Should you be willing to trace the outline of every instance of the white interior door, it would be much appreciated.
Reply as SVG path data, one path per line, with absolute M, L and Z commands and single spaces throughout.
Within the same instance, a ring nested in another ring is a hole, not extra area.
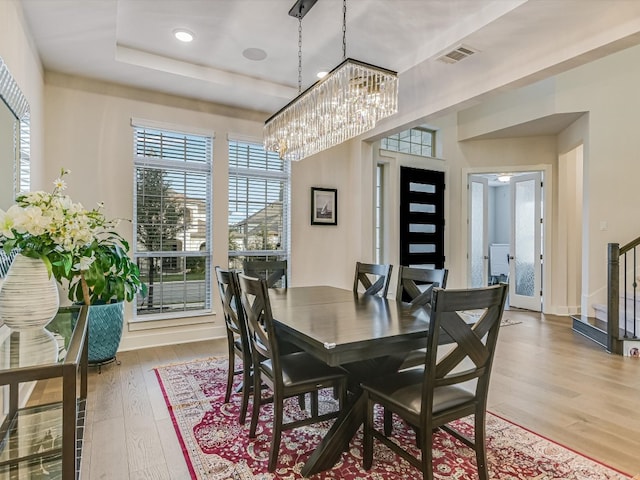
M 469 189 L 469 244 L 468 248 L 469 254 L 469 273 L 468 275 L 470 287 L 482 287 L 488 285 L 488 187 L 488 179 L 482 176 L 470 175 L 468 187 Z
M 512 227 L 510 258 L 509 293 L 509 302 L 510 306 L 536 311 L 541 311 L 542 241 L 542 193 L 541 172 L 516 176 L 511 179 Z

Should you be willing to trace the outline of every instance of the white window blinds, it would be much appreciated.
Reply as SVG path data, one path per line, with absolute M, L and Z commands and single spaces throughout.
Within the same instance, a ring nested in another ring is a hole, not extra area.
M 247 258 L 274 260 L 288 259 L 289 229 L 289 199 L 290 177 L 289 162 L 279 158 L 278 153 L 265 151 L 262 145 L 245 141 L 229 140 L 229 260 L 231 268 L 242 268 L 242 261 Z
M 144 280 L 149 286 L 149 295 L 138 302 L 137 313 L 138 317 L 149 315 L 169 316 L 188 311 L 211 311 L 211 215 L 212 201 L 211 180 L 213 137 L 161 130 L 154 128 L 135 126 L 134 131 L 135 199 L 134 211 L 136 238 L 134 253 Z

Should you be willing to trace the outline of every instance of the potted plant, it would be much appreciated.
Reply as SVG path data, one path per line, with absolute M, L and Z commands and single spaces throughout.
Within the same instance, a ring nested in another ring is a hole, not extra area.
M 84 250 L 85 257 L 92 259 L 91 263 L 77 273 L 77 270 L 66 270 L 65 266 L 56 262 L 52 266 L 55 277 L 68 280 L 68 298 L 78 304 L 89 304 L 89 364 L 100 365 L 115 360 L 117 350 L 121 339 L 124 322 L 124 301 L 131 302 L 137 294 L 146 295 L 147 287 L 141 280 L 138 267 L 128 256 L 129 247 L 127 242 L 115 232 L 106 233 L 97 237 Z
M 119 221 L 107 220 L 102 212 L 103 204 L 89 211 L 62 193 L 67 188 L 63 178 L 70 171 L 62 169 L 60 176 L 54 182 L 53 193 L 39 191 L 18 195 L 15 204 L 6 211 L 0 210 L 0 244 L 7 253 L 18 248 L 21 257 L 26 257 L 44 265 L 48 277 L 68 287 L 68 297 L 72 302 L 91 305 L 89 313 L 89 359 L 91 363 L 100 363 L 113 359 L 121 337 L 123 321 L 123 301 L 133 301 L 136 294 L 146 295 L 147 287 L 141 280 L 138 268 L 128 255 L 129 245 L 115 230 Z M 9 297 L 4 285 L 0 293 L 0 310 L 2 306 L 2 297 Z M 105 315 L 101 306 L 108 307 L 103 310 L 116 312 L 115 320 L 111 320 L 111 314 Z M 14 290 L 11 295 L 15 300 L 16 294 Z M 20 285 L 29 284 L 23 280 Z

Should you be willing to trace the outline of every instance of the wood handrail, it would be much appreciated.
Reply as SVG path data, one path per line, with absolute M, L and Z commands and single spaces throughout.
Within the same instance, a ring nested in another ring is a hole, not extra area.
M 623 255 L 623 254 L 640 245 L 640 237 L 638 237 L 638 238 L 619 248 L 619 255 Z

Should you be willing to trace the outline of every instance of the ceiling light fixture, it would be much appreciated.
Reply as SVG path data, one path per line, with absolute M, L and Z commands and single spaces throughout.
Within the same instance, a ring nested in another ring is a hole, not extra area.
M 173 33 L 175 38 L 179 40 L 180 41 L 187 43 L 193 41 L 194 37 L 193 33 L 187 30 L 183 29 L 176 29 Z
M 513 175 L 507 174 L 500 174 L 497 178 L 498 181 L 504 183 L 509 182 L 512 176 Z
M 396 72 L 352 59 L 346 57 L 346 0 L 343 0 L 343 61 L 323 78 L 301 93 L 302 61 L 302 18 L 318 0 L 297 0 L 288 14 L 299 19 L 298 64 L 298 96 L 265 122 L 264 131 L 264 144 L 266 150 L 278 152 L 281 158 L 292 160 L 299 160 L 341 143 L 375 127 L 377 121 L 397 112 L 398 80 Z

